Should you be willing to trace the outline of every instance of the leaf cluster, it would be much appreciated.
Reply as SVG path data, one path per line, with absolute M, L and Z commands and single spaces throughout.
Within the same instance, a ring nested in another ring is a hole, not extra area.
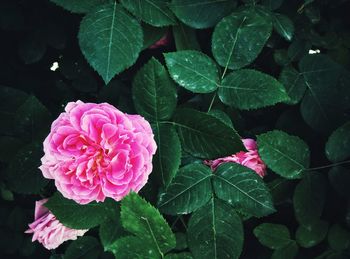
M 0 52 L 0 258 L 35 258 L 233 258 L 349 258 L 350 254 L 350 73 L 349 0 L 222 0 L 218 1 L 184 0 L 42 0 L 35 1 L 2 0 L 0 4 L 0 29 L 2 37 Z M 62 111 L 67 102 L 79 99 L 88 102 L 108 102 L 124 112 L 141 115 L 150 122 L 158 148 L 153 160 L 153 171 L 146 186 L 137 194 L 131 193 L 120 202 L 108 199 L 102 203 L 78 204 L 57 192 L 53 182 L 43 178 L 39 169 L 43 143 L 53 121 Z M 82 237 L 62 245 L 54 251 L 46 251 L 24 232 L 33 218 L 34 202 L 45 197 L 50 197 L 45 205 L 61 223 L 70 228 L 90 230 Z M 233 163 L 222 164 L 213 172 L 203 161 L 247 151 L 242 142 L 242 138 L 256 139 L 259 155 L 267 167 L 267 176 L 262 178 L 249 168 Z

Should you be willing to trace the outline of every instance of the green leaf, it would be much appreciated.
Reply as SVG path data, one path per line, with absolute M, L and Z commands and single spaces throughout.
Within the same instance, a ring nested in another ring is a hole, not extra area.
M 216 25 L 212 39 L 212 52 L 217 62 L 226 69 L 238 69 L 250 64 L 259 54 L 270 36 L 272 29 L 271 21 L 264 16 L 258 13 L 253 9 L 246 9 L 236 13 L 232 13 L 231 15 L 224 18 Z
M 327 235 L 328 227 L 328 223 L 324 221 L 320 220 L 309 225 L 303 226 L 305 225 L 300 225 L 297 230 L 296 233 L 296 239 L 298 243 L 301 247 L 308 248 L 312 247 L 317 245 L 323 241 Z
M 6 182 L 8 189 L 9 189 L 17 193 L 26 194 L 39 194 L 43 187 L 47 186 L 48 180 L 44 178 L 38 168 L 40 165 L 40 159 L 43 155 L 42 148 L 42 144 L 36 143 L 31 143 L 21 148 L 11 160 L 6 171 Z
M 110 1 L 108 0 L 78 0 L 80 1 L 72 0 L 50 0 L 50 1 L 63 8 L 71 12 L 76 13 L 86 13 L 92 10 L 96 7 L 102 4 L 107 3 Z
M 210 258 L 214 259 L 225 258 L 230 258 L 234 259 L 239 257 L 242 251 L 244 235 L 242 223 L 240 218 L 235 211 L 233 207 L 226 203 L 212 197 L 211 201 L 193 213 L 189 221 L 187 234 L 188 234 L 189 247 L 195 258 Z
M 282 248 L 288 245 L 294 241 L 291 239 L 289 230 L 288 229 L 285 225 L 268 223 L 262 223 L 253 230 L 254 235 L 256 236 L 261 244 L 268 247 L 272 249 L 277 249 Z
M 233 125 L 231 120 L 229 116 L 224 112 L 220 110 L 216 109 L 212 109 L 207 113 L 215 117 L 220 120 L 228 126 L 232 128 L 233 128 Z
M 181 143 L 184 150 L 194 156 L 207 159 L 212 159 L 233 154 L 244 149 L 241 139 L 235 130 L 228 126 L 220 120 L 208 114 L 191 109 L 179 109 L 175 112 L 174 119 Z
M 219 82 L 219 73 L 218 68 L 213 60 L 206 55 L 198 51 L 188 50 L 169 53 L 164 54 L 167 66 L 171 76 L 174 80 L 177 83 L 188 90 L 197 93 L 208 93 L 216 90 L 218 86 Z
M 291 242 L 287 245 L 286 246 L 279 249 L 276 249 L 273 253 L 271 257 L 271 259 L 295 259 L 296 256 L 298 252 L 299 248 L 296 242 L 294 241 L 292 242 Z
M 155 140 L 157 144 L 157 151 L 153 159 L 153 166 L 152 177 L 156 176 L 158 181 L 166 188 L 167 188 L 174 177 L 179 168 L 181 161 L 181 146 L 180 141 L 175 129 L 172 125 L 161 124 L 158 122 L 152 124 L 154 136 Z
M 93 237 L 89 236 L 83 236 L 85 237 L 81 237 L 75 241 L 72 242 L 68 247 L 65 253 L 64 258 L 67 259 L 97 259 L 102 251 L 99 243 L 97 239 Z
M 350 172 L 348 168 L 341 166 L 336 166 L 331 169 L 328 174 L 329 180 L 332 186 L 336 191 L 339 195 L 349 198 L 350 196 L 350 187 L 349 189 L 350 183 Z
M 283 85 L 286 89 L 287 93 L 290 98 L 290 99 L 286 101 L 286 103 L 291 104 L 297 104 L 303 97 L 307 87 L 304 80 L 303 75 L 291 66 L 288 66 L 284 67 L 279 77 L 279 80 Z
M 139 114 L 149 120 L 156 121 L 169 119 L 172 115 L 175 109 L 177 100 L 177 95 L 175 86 L 164 67 L 154 58 L 152 58 L 138 71 L 133 81 L 133 96 L 135 108 Z
M 16 134 L 27 140 L 37 140 L 42 141 L 44 137 L 48 134 L 49 130 L 49 126 L 51 121 L 51 114 L 43 104 L 34 96 L 29 96 L 27 100 L 18 108 L 14 116 L 14 120 L 15 130 Z
M 117 241 L 112 244 L 111 248 L 111 252 L 119 259 L 136 259 L 134 258 L 143 259 L 160 259 L 161 257 L 157 250 L 149 244 L 149 241 L 133 236 L 127 236 L 117 240 Z
M 293 199 L 294 208 L 295 216 L 298 222 L 302 225 L 308 225 L 319 219 L 322 214 L 323 209 L 325 201 L 326 193 L 327 189 L 326 188 L 327 183 L 325 177 L 321 174 L 314 172 L 310 172 L 305 175 L 304 179 L 299 182 L 295 189 Z
M 173 26 L 172 29 L 175 42 L 176 49 L 177 51 L 184 50 L 200 50 L 200 48 L 196 35 L 196 30 L 193 29 L 181 23 L 180 22 L 177 26 Z
M 163 254 L 169 251 L 175 247 L 176 243 L 175 236 L 172 232 L 169 226 L 157 209 L 152 206 L 147 202 L 135 193 L 129 193 L 121 202 L 121 218 L 123 227 L 128 231 L 132 233 L 141 239 L 146 241 L 150 243 L 152 248 L 156 250 L 159 255 L 163 256 Z
M 333 225 L 332 225 L 329 231 L 328 236 L 328 242 L 331 248 L 337 251 L 341 251 L 346 249 L 350 247 L 350 232 L 345 229 L 339 225 L 337 224 Z
M 257 217 L 265 216 L 275 212 L 273 205 L 271 196 L 261 177 L 256 174 L 256 172 L 248 168 L 235 163 L 226 163 L 219 166 L 214 175 L 213 182 L 213 187 L 217 197 L 226 201 L 244 212 Z
M 191 27 L 198 29 L 208 28 L 213 26 L 217 24 L 221 19 L 232 12 L 236 5 L 236 1 L 229 0 L 213 1 L 191 0 L 172 0 L 171 5 L 171 9 L 179 19 L 184 23 Z
M 102 203 L 91 202 L 85 205 L 81 205 L 72 200 L 64 198 L 60 193 L 56 192 L 45 204 L 44 206 L 48 208 L 62 224 L 70 228 L 77 229 L 87 229 L 92 228 L 102 223 L 109 218 L 115 217 L 117 207 L 117 203 L 113 200 L 109 199 Z
M 139 23 L 132 17 L 118 4 L 114 3 L 100 6 L 87 14 L 81 22 L 78 36 L 80 47 L 85 57 L 89 63 L 101 76 L 106 84 L 113 78 L 115 74 L 119 73 L 134 64 L 143 46 L 143 40 L 142 29 Z
M 347 159 L 350 155 L 350 121 L 349 121 L 334 131 L 329 138 L 326 144 L 325 150 L 328 159 L 333 162 L 338 162 Z
M 251 69 L 243 69 L 231 73 L 224 78 L 218 92 L 220 100 L 225 104 L 244 110 L 260 108 L 273 105 L 280 102 L 290 100 L 283 85 L 274 78 L 267 74 Z
M 179 214 L 187 214 L 192 212 L 199 208 L 208 202 L 212 195 L 211 184 L 211 180 L 212 173 L 209 167 L 201 164 L 191 164 L 181 168 L 165 192 L 161 193 L 159 198 L 158 207 L 163 213 L 174 215 Z
M 304 141 L 297 137 L 278 130 L 274 130 L 260 135 L 257 138 L 258 151 L 262 159 L 270 169 L 281 176 L 285 178 L 292 179 L 300 178 L 303 176 L 305 169 L 309 168 L 310 158 L 310 152 L 308 147 Z
M 273 25 L 276 32 L 288 41 L 291 41 L 294 33 L 294 25 L 292 21 L 286 16 L 282 14 L 276 13 L 274 14 L 273 15 Z
M 176 20 L 173 14 L 169 8 L 168 8 L 170 0 L 121 0 L 121 4 L 129 11 L 137 17 L 149 24 L 153 26 L 160 27 L 165 26 L 172 25 L 176 24 Z
M 350 117 L 347 111 L 350 107 L 350 89 L 348 86 L 350 83 L 350 73 L 336 63 L 331 60 L 325 55 L 318 54 L 316 55 L 307 55 L 299 62 L 299 70 L 303 75 L 307 88 L 306 92 L 300 106 L 302 116 L 307 124 L 311 126 L 315 130 L 327 134 L 336 128 L 340 126 L 350 119 Z
M 100 225 L 99 230 L 99 235 L 100 239 L 105 251 L 111 251 L 112 249 L 112 244 L 119 238 L 125 235 L 125 232 L 122 227 L 120 219 L 120 214 L 119 210 L 117 214 L 116 212 L 116 217 L 110 218 L 105 221 Z

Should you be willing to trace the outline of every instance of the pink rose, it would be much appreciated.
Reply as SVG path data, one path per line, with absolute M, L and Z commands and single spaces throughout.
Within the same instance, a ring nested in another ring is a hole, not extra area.
M 44 142 L 44 150 L 45 154 L 41 160 L 42 164 L 40 168 L 44 177 L 55 180 L 56 188 L 67 198 L 72 199 L 81 204 L 85 204 L 94 201 L 103 201 L 107 196 L 119 201 L 131 191 L 137 192 L 145 185 L 152 170 L 152 158 L 157 148 L 150 125 L 144 118 L 138 115 L 131 115 L 123 113 L 111 105 L 105 103 L 99 104 L 78 102 L 68 102 L 64 112 L 52 123 L 51 131 Z
M 55 249 L 64 242 L 68 240 L 75 240 L 78 236 L 82 236 L 89 230 L 77 230 L 66 227 L 56 219 L 54 215 L 45 207 L 43 205 L 48 199 L 44 199 L 36 202 L 35 211 L 35 221 L 29 225 L 29 229 L 25 233 L 33 234 L 32 242 L 37 241 L 43 245 L 47 249 Z
M 167 46 L 170 42 L 169 36 L 170 38 L 168 31 L 162 38 L 149 47 L 149 49 L 156 49 L 160 47 Z
M 215 171 L 218 166 L 223 163 L 230 162 L 232 162 L 240 164 L 249 168 L 255 171 L 259 176 L 264 177 L 266 174 L 266 165 L 261 159 L 258 153 L 256 141 L 252 139 L 242 139 L 243 143 L 248 152 L 241 151 L 237 153 L 227 157 L 215 159 L 216 160 L 207 160 L 203 162 L 207 165 L 210 166 L 212 171 Z

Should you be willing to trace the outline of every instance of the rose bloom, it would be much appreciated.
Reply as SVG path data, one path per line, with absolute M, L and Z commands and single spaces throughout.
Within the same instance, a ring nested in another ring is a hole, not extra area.
M 33 234 L 32 242 L 37 241 L 43 245 L 47 249 L 55 249 L 64 242 L 68 240 L 75 240 L 78 236 L 82 236 L 89 230 L 77 230 L 66 227 L 56 219 L 54 215 L 45 207 L 43 205 L 48 199 L 44 199 L 36 202 L 35 211 L 35 217 L 33 223 L 29 224 L 29 229 L 25 233 Z
M 232 162 L 240 164 L 249 168 L 255 171 L 260 177 L 264 177 L 266 174 L 266 165 L 261 159 L 258 153 L 256 141 L 252 139 L 244 139 L 242 140 L 244 145 L 247 150 L 247 152 L 241 151 L 237 153 L 227 157 L 220 158 L 213 160 L 208 160 L 204 161 L 205 164 L 210 166 L 212 171 L 215 171 L 218 166 L 223 163 Z
M 85 204 L 94 201 L 103 201 L 107 196 L 119 201 L 131 191 L 137 192 L 145 185 L 152 170 L 152 158 L 157 148 L 150 124 L 142 117 L 138 115 L 131 115 L 123 113 L 113 106 L 106 103 L 99 104 L 78 102 L 69 102 L 65 109 L 53 123 L 51 127 L 51 131 L 44 142 L 44 154 L 40 168 L 44 177 L 55 180 L 56 188 L 67 198 L 72 199 L 81 204 Z

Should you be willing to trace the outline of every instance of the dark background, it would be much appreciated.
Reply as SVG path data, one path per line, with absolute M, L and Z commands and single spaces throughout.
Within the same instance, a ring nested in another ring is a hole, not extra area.
M 134 73 L 153 55 L 163 62 L 162 53 L 177 50 L 173 41 L 167 46 L 152 50 L 147 49 L 142 52 L 136 65 L 119 75 L 106 86 L 96 72 L 91 68 L 82 55 L 78 43 L 77 36 L 82 15 L 70 13 L 46 0 L 0 0 L 0 85 L 18 89 L 35 96 L 50 112 L 55 119 L 67 102 L 78 100 L 97 102 L 106 101 L 129 113 L 135 112 L 132 103 L 130 88 Z M 281 104 L 268 108 L 246 112 L 239 112 L 229 108 L 223 108 L 218 102 L 214 105 L 225 110 L 235 122 L 235 127 L 245 136 L 251 136 L 271 129 L 278 128 L 300 137 L 306 141 L 312 151 L 311 168 L 329 164 L 324 154 L 324 146 L 328 136 L 312 130 L 303 120 L 300 114 L 298 105 L 292 106 Z M 350 67 L 349 52 L 350 38 L 349 1 L 318 1 L 321 23 L 312 24 L 306 15 L 296 15 L 296 11 L 303 1 L 289 1 L 280 8 L 294 20 L 297 32 L 301 38 L 312 38 L 311 30 L 330 41 L 316 47 L 346 67 Z M 40 195 L 3 194 L 0 204 L 0 258 L 48 258 L 53 252 L 45 250 L 39 243 L 30 243 L 31 235 L 22 234 L 33 219 L 34 202 Z M 276 50 L 286 50 L 290 44 L 274 33 L 261 54 L 251 67 L 256 68 L 278 78 L 281 68 L 276 59 Z M 336 222 L 350 228 L 350 205 L 346 198 L 340 196 L 328 185 L 328 193 L 323 217 L 331 224 Z M 298 226 L 291 203 L 292 190 L 297 182 L 290 181 L 290 191 L 286 190 L 284 203 L 278 206 L 278 212 L 263 221 L 286 224 L 293 234 Z M 253 235 L 252 230 L 260 221 L 255 219 L 245 222 L 245 245 L 242 258 L 268 258 L 272 251 L 261 246 Z M 197 96 L 181 88 L 179 92 L 179 103 L 194 106 L 202 110 L 207 110 L 212 95 Z M 203 52 L 209 55 L 212 29 L 197 30 L 197 38 Z M 326 240 L 312 249 L 301 249 L 298 258 L 313 258 L 323 252 L 328 246 Z M 9 117 L 1 113 L 0 132 L 1 136 L 12 136 L 16 133 L 8 127 Z M 347 35 L 347 45 L 342 49 L 332 47 L 332 35 Z M 45 197 L 53 192 L 54 188 L 51 183 L 41 191 L 41 196 Z M 49 69 L 55 61 L 60 66 L 55 72 Z M 0 161 L 0 169 L 4 171 L 7 165 L 6 161 Z M 54 253 L 65 252 L 66 243 Z M 174 227 L 181 231 L 184 225 L 176 223 Z M 0 147 L 1 152 L 6 152 L 6 147 Z M 49 124 L 43 126 L 48 133 Z M 2 173 L 0 183 L 3 184 L 4 178 Z M 267 182 L 271 180 L 272 176 L 265 178 Z M 111 255 L 103 254 L 107 259 Z M 97 234 L 92 230 L 91 235 Z

